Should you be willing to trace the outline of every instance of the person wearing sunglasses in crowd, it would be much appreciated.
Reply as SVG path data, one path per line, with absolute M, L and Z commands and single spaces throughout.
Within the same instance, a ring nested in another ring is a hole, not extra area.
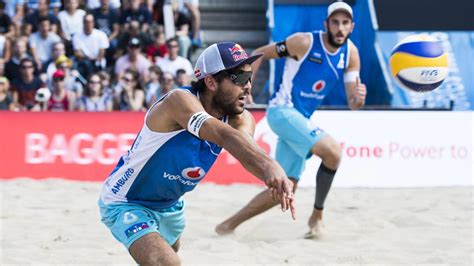
M 272 189 L 274 197 L 279 200 L 283 211 L 290 210 L 294 219 L 295 208 L 291 182 L 277 162 L 269 157 L 256 143 L 252 137 L 255 127 L 255 123 L 251 113 L 244 109 L 244 103 L 251 90 L 251 63 L 262 55 L 248 56 L 241 46 L 232 42 L 223 42 L 208 46 L 198 58 L 194 72 L 197 80 L 189 87 L 174 89 L 154 104 L 145 115 L 144 124 L 129 151 L 121 157 L 117 165 L 103 185 L 99 203 L 102 221 L 111 231 L 114 237 L 126 247 L 131 255 L 139 265 L 181 265 L 177 252 L 180 245 L 180 238 L 185 226 L 184 213 L 185 203 L 182 197 L 185 193 L 193 190 L 209 171 L 222 149 L 226 150 L 241 162 L 244 167 Z
M 323 159 L 316 176 L 316 194 L 311 216 L 308 221 L 309 231 L 304 238 L 315 238 L 320 237 L 323 231 L 322 221 L 324 204 L 341 159 L 341 148 L 339 143 L 320 128 L 313 126 L 310 122 L 310 117 L 320 104 L 327 94 L 338 86 L 344 86 L 347 96 L 347 100 L 351 109 L 359 109 L 365 104 L 366 89 L 364 84 L 359 83 L 360 62 L 357 48 L 348 38 L 354 26 L 351 6 L 343 2 L 335 2 L 328 7 L 327 19 L 324 23 L 327 31 L 323 32 L 295 33 L 283 41 L 258 48 L 255 52 L 264 54 L 262 58 L 266 60 L 274 58 L 286 57 L 285 67 L 281 84 L 270 100 L 266 115 L 269 126 L 278 136 L 276 152 L 276 159 L 294 183 L 295 189 L 304 169 L 306 160 L 315 155 Z M 256 196 L 242 209 L 216 227 L 216 232 L 221 235 L 231 233 L 243 222 L 273 207 L 277 204 L 266 190 Z M 262 60 L 257 60 L 253 66 L 258 70 Z
M 113 103 L 111 95 L 107 93 L 104 89 L 103 83 L 102 79 L 99 74 L 95 73 L 89 76 L 87 85 L 85 87 L 83 95 L 78 101 L 77 105 L 77 109 L 80 111 L 92 112 L 111 111 L 113 110 Z
M 122 111 L 145 111 L 145 92 L 142 87 L 139 81 L 139 75 L 138 71 L 133 68 L 128 68 L 123 75 L 121 80 L 118 85 L 116 97 L 115 102 L 116 106 L 115 109 Z

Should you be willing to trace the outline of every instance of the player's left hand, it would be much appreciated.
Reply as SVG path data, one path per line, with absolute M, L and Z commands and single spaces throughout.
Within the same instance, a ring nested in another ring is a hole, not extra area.
M 359 77 L 357 77 L 356 81 L 356 85 L 354 91 L 353 100 L 354 98 L 354 103 L 359 104 L 364 104 L 367 92 L 367 90 L 365 84 L 361 83 Z

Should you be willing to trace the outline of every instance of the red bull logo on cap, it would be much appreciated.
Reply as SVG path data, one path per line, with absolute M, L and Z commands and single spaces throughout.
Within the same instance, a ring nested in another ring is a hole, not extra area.
M 247 53 L 245 51 L 239 44 L 235 44 L 232 48 L 228 48 L 232 56 L 234 61 L 238 61 L 240 60 L 247 59 L 248 57 Z
M 194 74 L 196 78 L 199 78 L 201 76 L 201 72 L 200 69 L 196 68 L 198 69 L 195 69 Z

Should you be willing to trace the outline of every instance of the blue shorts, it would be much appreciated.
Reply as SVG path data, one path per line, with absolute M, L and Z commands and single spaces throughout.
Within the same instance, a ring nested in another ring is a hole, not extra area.
M 105 205 L 100 199 L 98 203 L 100 210 L 101 220 L 111 231 L 114 237 L 128 249 L 137 239 L 149 233 L 158 232 L 165 241 L 171 246 L 179 239 L 185 227 L 184 208 L 184 201 L 180 201 L 173 206 L 165 209 L 157 210 L 153 210 L 140 205 L 129 203 L 116 203 Z
M 297 181 L 301 178 L 301 175 L 305 167 L 305 161 L 312 156 L 311 148 L 327 134 L 324 131 L 317 127 L 312 127 L 309 119 L 305 117 L 298 111 L 294 108 L 284 107 L 269 107 L 266 114 L 268 123 L 271 128 L 278 137 L 278 140 L 276 152 L 276 159 L 285 171 L 288 176 Z

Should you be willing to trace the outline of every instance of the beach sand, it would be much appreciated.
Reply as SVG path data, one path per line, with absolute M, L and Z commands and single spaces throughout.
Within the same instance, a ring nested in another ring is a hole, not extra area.
M 201 184 L 192 192 L 186 195 L 186 210 L 187 226 L 184 233 L 179 254 L 184 265 L 332 265 L 336 264 L 357 265 L 417 264 L 474 265 L 473 222 L 473 187 L 399 189 L 333 188 L 326 203 L 325 222 L 327 235 L 317 240 L 302 239 L 307 230 L 306 222 L 312 207 L 314 196 L 314 188 L 300 188 L 297 193 L 297 220 L 292 222 L 289 212 L 284 213 L 275 208 L 243 224 L 233 235 L 221 237 L 214 233 L 214 226 L 245 205 L 262 187 L 250 185 L 221 186 L 212 184 Z M 97 204 L 101 183 L 81 182 L 52 179 L 37 181 L 29 179 L 0 180 L 1 205 L 0 228 L 1 236 L 0 265 L 52 265 L 82 264 L 87 265 L 136 265 L 124 247 L 115 240 L 108 229 L 100 221 Z

